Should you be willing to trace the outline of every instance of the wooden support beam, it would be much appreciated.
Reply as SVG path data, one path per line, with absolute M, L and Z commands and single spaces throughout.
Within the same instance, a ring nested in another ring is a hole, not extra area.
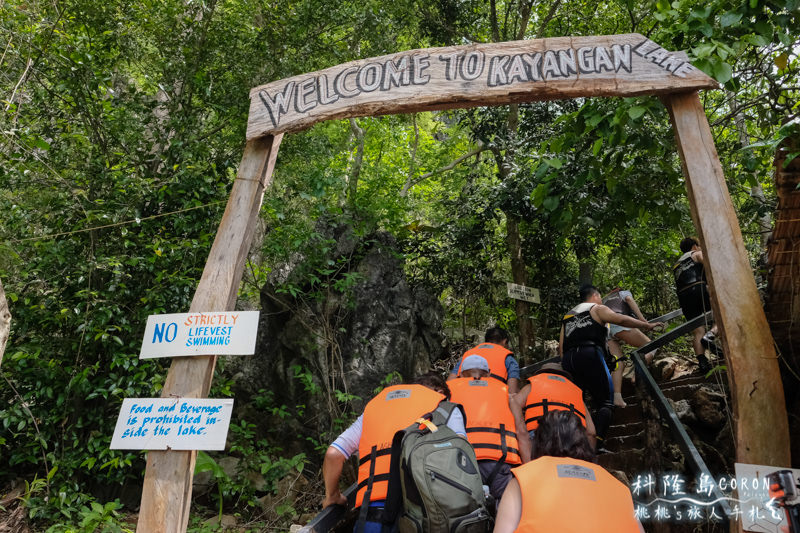
M 265 189 L 270 183 L 282 135 L 275 135 L 248 141 L 230 196 L 200 281 L 190 308 L 191 312 L 232 310 L 234 305 Z M 136 533 L 178 533 L 187 531 L 196 451 L 168 451 L 149 451 Z M 162 397 L 206 398 L 210 388 L 217 356 L 178 357 L 173 360 L 162 391 Z
M 696 92 L 671 94 L 662 98 L 671 116 L 686 181 L 692 216 L 703 250 L 706 274 L 709 280 L 713 315 L 720 329 L 728 368 L 727 373 L 732 396 L 736 450 L 736 458 L 738 462 L 786 467 L 790 466 L 789 435 L 783 388 L 773 341 L 758 294 L 739 226 L 702 104 Z

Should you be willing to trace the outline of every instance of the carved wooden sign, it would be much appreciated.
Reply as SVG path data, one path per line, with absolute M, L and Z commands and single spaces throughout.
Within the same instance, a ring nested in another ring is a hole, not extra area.
M 390 55 L 356 61 L 252 88 L 247 139 L 284 132 L 298 131 L 324 120 L 361 116 L 590 96 L 627 96 L 691 91 L 719 87 L 716 82 L 689 63 L 684 52 L 669 52 L 638 33 L 608 36 L 570 37 L 413 50 Z

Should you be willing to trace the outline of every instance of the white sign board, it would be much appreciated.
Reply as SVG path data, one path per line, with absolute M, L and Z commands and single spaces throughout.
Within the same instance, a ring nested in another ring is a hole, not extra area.
M 254 355 L 259 315 L 259 311 L 234 311 L 232 312 L 214 312 L 152 315 L 148 317 L 139 359 L 182 356 L 215 355 Z
M 738 494 L 738 508 L 744 531 L 781 533 L 787 525 L 785 510 L 779 507 L 769 490 L 771 483 L 766 476 L 780 471 L 785 472 L 787 484 L 791 483 L 796 485 L 800 477 L 800 470 L 770 466 L 735 463 L 735 478 L 727 483 L 731 488 L 735 488 Z M 800 504 L 800 499 L 796 496 L 787 500 L 786 504 Z M 736 486 L 732 487 L 732 481 L 736 481 Z
M 538 289 L 534 288 L 530 288 L 525 286 L 507 282 L 507 291 L 510 298 L 536 303 L 540 303 L 540 294 Z
M 160 450 L 224 450 L 234 399 L 154 398 L 125 398 L 122 405 L 110 446 L 111 449 Z

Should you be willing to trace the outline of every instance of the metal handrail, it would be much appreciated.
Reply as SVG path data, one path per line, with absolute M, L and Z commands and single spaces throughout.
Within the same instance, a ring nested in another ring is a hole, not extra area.
M 696 475 L 706 476 L 710 480 L 714 479 L 679 418 L 658 385 L 642 359 L 642 355 L 650 352 L 671 342 L 680 336 L 691 331 L 711 319 L 711 311 L 687 322 L 632 352 L 631 357 L 635 367 L 637 379 L 641 380 L 653 400 L 662 418 L 667 424 L 687 460 L 689 466 Z M 728 519 L 732 516 L 732 511 L 724 495 L 716 484 L 712 482 L 712 492 L 718 503 L 716 504 Z M 722 523 L 725 528 L 728 522 L 723 519 Z

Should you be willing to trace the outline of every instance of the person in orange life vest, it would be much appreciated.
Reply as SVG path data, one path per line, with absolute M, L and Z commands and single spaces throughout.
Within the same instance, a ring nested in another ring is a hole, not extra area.
M 698 241 L 690 236 L 681 240 L 680 249 L 683 254 L 673 267 L 673 271 L 678 299 L 685 318 L 689 321 L 703 314 L 711 309 L 710 298 L 707 287 L 707 282 L 704 269 L 704 257 Z M 718 354 L 719 350 L 713 342 L 717 332 L 716 323 L 707 334 L 704 325 L 699 326 L 692 331 L 694 351 L 699 363 L 699 370 L 702 374 L 706 374 L 711 370 L 711 366 L 705 354 L 706 346 L 711 351 Z
M 339 483 L 345 461 L 355 452 L 359 452 L 358 487 L 355 505 L 360 508 L 370 488 L 369 503 L 365 533 L 380 532 L 382 513 L 387 491 L 392 437 L 396 432 L 409 426 L 419 417 L 436 409 L 440 402 L 450 398 L 450 391 L 444 380 L 436 373 L 430 372 L 415 379 L 412 384 L 390 386 L 386 388 L 367 404 L 362 415 L 330 445 L 325 455 L 322 469 L 326 495 L 322 503 L 323 508 L 336 504 L 345 506 L 347 501 L 340 491 Z M 455 408 L 446 424 L 459 435 L 466 438 L 466 431 L 461 410 Z M 371 470 L 373 475 L 372 487 L 368 487 Z
M 523 412 L 527 430 L 532 440 L 540 420 L 549 412 L 553 410 L 565 410 L 574 412 L 578 415 L 586 429 L 587 437 L 594 448 L 595 444 L 595 428 L 592 418 L 583 401 L 583 391 L 572 380 L 572 376 L 564 370 L 559 363 L 547 363 L 530 378 L 528 382 L 512 400 Z
M 559 351 L 562 357 L 562 367 L 573 376 L 574 383 L 590 395 L 593 409 L 592 416 L 595 424 L 599 450 L 610 423 L 614 407 L 613 400 L 613 387 L 606 359 L 607 351 L 607 331 L 606 324 L 610 323 L 649 330 L 664 325 L 660 323 L 651 323 L 616 313 L 602 304 L 602 300 L 598 289 L 591 285 L 583 285 L 580 290 L 582 303 L 571 310 L 563 317 L 559 343 Z
M 620 343 L 624 342 L 631 346 L 638 348 L 650 342 L 650 338 L 638 329 L 613 324 L 609 324 L 608 343 L 608 348 L 611 354 L 617 362 L 616 366 L 612 371 L 612 380 L 614 391 L 614 406 L 623 408 L 627 405 L 623 400 L 621 392 L 624 367 L 621 363 L 623 355 Z M 642 321 L 646 321 L 630 291 L 616 287 L 602 299 L 602 304 L 617 313 L 637 318 Z M 645 361 L 649 364 L 654 357 L 655 351 L 645 354 Z
M 511 403 L 507 386 L 498 380 L 489 377 L 489 364 L 482 356 L 470 355 L 462 360 L 460 377 L 448 382 L 451 392 L 451 401 L 461 404 L 465 409 L 467 438 L 474 448 L 483 482 L 489 487 L 489 491 L 496 501 L 500 499 L 505 488 L 511 478 L 511 467 L 530 460 L 530 446 L 521 409 Z
M 594 463 L 594 455 L 579 417 L 568 411 L 552 411 L 541 420 L 533 440 L 533 460 L 513 470 L 513 476 L 500 503 L 495 523 L 494 533 L 639 533 L 645 531 L 634 515 L 634 506 L 630 490 L 606 470 Z
M 447 377 L 448 381 L 458 378 L 461 368 L 461 364 L 465 358 L 471 355 L 479 355 L 488 361 L 490 376 L 507 384 L 510 394 L 518 393 L 520 375 L 518 362 L 509 348 L 510 339 L 507 331 L 499 327 L 492 327 L 486 331 L 485 342 L 476 346 L 465 352 L 459 362 Z

